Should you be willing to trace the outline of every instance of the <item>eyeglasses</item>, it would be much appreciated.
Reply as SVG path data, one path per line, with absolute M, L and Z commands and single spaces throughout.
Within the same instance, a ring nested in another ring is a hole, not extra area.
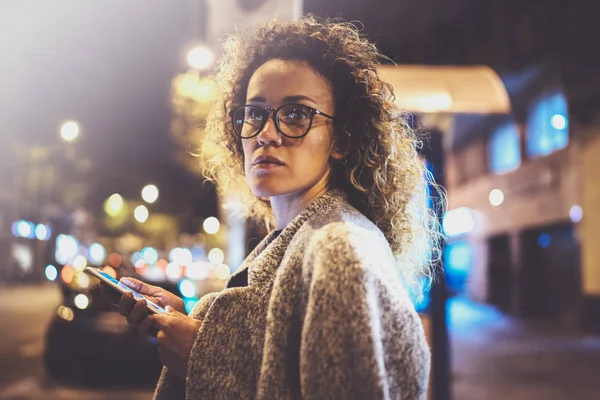
M 247 139 L 255 137 L 261 132 L 270 116 L 272 115 L 277 131 L 283 135 L 290 138 L 301 138 L 305 136 L 311 128 L 313 121 L 314 115 L 321 115 L 329 119 L 336 120 L 333 116 L 328 115 L 316 109 L 300 104 L 286 104 L 275 109 L 268 107 L 265 108 L 252 105 L 246 105 L 238 108 L 230 113 L 232 120 L 235 132 L 240 138 Z

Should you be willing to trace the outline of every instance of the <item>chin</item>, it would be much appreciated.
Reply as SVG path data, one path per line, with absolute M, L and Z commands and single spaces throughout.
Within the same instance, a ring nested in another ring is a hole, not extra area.
M 249 183 L 251 190 L 255 196 L 263 198 L 279 196 L 284 195 L 295 192 L 298 189 L 296 188 L 289 187 L 289 183 L 278 179 L 255 179 Z

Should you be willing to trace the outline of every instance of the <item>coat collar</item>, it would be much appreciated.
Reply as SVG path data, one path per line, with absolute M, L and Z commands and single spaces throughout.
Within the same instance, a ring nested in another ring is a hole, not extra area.
M 249 286 L 258 286 L 263 287 L 272 283 L 276 272 L 289 245 L 300 228 L 308 221 L 327 212 L 344 201 L 344 194 L 338 190 L 333 190 L 326 193 L 314 201 L 295 217 L 281 232 L 278 237 L 274 231 L 269 232 L 265 238 L 259 243 L 242 264 L 239 269 L 230 279 L 247 270 Z

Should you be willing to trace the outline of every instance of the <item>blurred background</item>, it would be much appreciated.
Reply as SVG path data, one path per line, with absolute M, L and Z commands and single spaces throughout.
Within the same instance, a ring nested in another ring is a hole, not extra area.
M 586 0 L 418 0 L 147 0 L 143 1 L 57 0 L 1 0 L 0 5 L 0 269 L 0 399 L 150 399 L 160 368 L 154 341 L 138 335 L 98 294 L 97 281 L 80 272 L 89 264 L 117 277 L 134 276 L 183 296 L 189 310 L 204 293 L 219 291 L 266 230 L 239 217 L 233 200 L 217 195 L 213 184 L 203 179 L 195 153 L 206 133 L 200 129 L 215 90 L 211 75 L 225 35 L 276 16 L 291 21 L 306 13 L 354 21 L 382 52 L 400 66 L 384 65 L 379 74 L 394 85 L 398 102 L 424 134 L 423 158 L 448 193 L 448 211 L 439 213 L 447 239 L 443 266 L 445 273 L 417 308 L 422 313 L 433 350 L 431 399 L 596 399 L 600 390 L 600 229 L 600 74 L 598 6 Z

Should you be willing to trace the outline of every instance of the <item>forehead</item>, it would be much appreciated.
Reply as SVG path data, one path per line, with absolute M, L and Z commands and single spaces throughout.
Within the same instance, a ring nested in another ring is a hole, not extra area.
M 300 96 L 305 96 L 310 98 L 317 103 L 324 103 L 333 101 L 329 83 L 325 78 L 320 75 L 310 66 L 306 62 L 297 60 L 286 60 L 274 59 L 268 61 L 259 67 L 252 76 L 249 82 L 247 94 L 247 100 L 260 99 L 265 102 L 270 103 L 277 103 L 282 101 L 285 97 Z

